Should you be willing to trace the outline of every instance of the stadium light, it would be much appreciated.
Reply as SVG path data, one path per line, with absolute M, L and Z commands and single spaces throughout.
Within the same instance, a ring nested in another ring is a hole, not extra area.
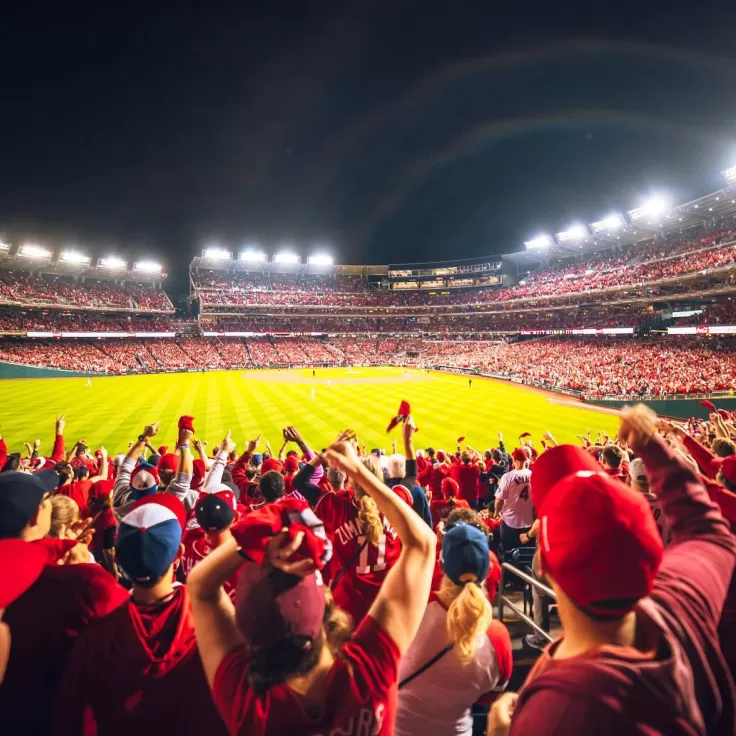
M 300 262 L 300 257 L 296 254 L 289 252 L 282 252 L 274 255 L 274 262 L 281 264 L 296 264 Z
M 266 262 L 266 255 L 263 251 L 252 249 L 248 249 L 244 251 L 239 253 L 239 260 L 250 262 Z
M 214 246 L 203 249 L 203 257 L 210 260 L 232 260 L 232 253 L 223 248 Z
M 329 256 L 325 254 L 316 254 L 308 257 L 308 264 L 312 265 L 327 266 L 333 265 L 334 261 L 333 257 Z
M 28 258 L 41 260 L 51 258 L 52 252 L 36 244 L 23 244 L 19 250 L 19 255 Z
M 162 270 L 162 265 L 153 261 L 139 261 L 134 264 L 134 270 L 147 273 L 160 273 Z
M 534 238 L 529 241 L 525 241 L 524 244 L 527 249 L 544 248 L 551 246 L 553 241 L 550 235 L 546 234 L 542 234 Z
M 736 166 L 735 166 L 722 171 L 721 173 L 724 178 L 729 186 L 736 185 Z
M 640 207 L 634 209 L 629 212 L 632 221 L 647 218 L 657 220 L 667 215 L 671 206 L 670 202 L 665 198 L 661 196 L 653 196 Z
M 78 251 L 72 250 L 64 250 L 59 257 L 60 262 L 75 265 L 88 265 L 92 258 Z
M 614 232 L 625 226 L 625 221 L 623 217 L 620 213 L 614 213 L 597 222 L 590 223 L 590 227 L 594 234 L 597 234 L 603 232 Z
M 9 251 L 10 248 L 10 244 L 2 241 L 0 241 L 0 251 Z
M 567 230 L 557 233 L 556 238 L 561 243 L 572 241 L 580 241 L 586 239 L 587 233 L 585 226 L 581 224 L 577 223 L 568 228 Z
M 113 256 L 103 258 L 99 258 L 98 267 L 104 268 L 110 270 L 125 270 L 127 267 L 127 262 L 119 257 Z

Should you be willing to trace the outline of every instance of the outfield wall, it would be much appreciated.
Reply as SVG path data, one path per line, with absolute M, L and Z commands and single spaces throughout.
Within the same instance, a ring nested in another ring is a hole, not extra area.
M 703 398 L 679 399 L 668 399 L 654 400 L 633 398 L 629 400 L 588 400 L 587 403 L 615 409 L 634 403 L 644 403 L 659 415 L 683 419 L 688 419 L 692 417 L 700 417 L 706 420 L 711 412 L 707 409 L 699 405 Z M 736 398 L 715 398 L 711 399 L 718 409 L 724 409 L 728 411 L 736 411 Z
M 0 379 L 37 378 L 83 377 L 85 377 L 90 374 L 80 372 L 49 368 L 43 368 L 3 362 L 0 362 Z

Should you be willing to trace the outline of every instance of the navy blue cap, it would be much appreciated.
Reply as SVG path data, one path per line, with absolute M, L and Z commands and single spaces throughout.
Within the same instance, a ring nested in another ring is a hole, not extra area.
M 489 569 L 489 554 L 488 541 L 486 535 L 476 527 L 460 522 L 446 531 L 443 538 L 442 549 L 442 565 L 444 573 L 456 584 L 461 586 L 470 580 L 479 583 L 485 582 Z
M 263 462 L 263 455 L 259 453 L 254 453 L 252 456 L 251 460 L 251 464 L 257 467 L 258 466 Z
M 33 474 L 16 471 L 8 471 L 0 473 L 0 538 L 13 538 L 18 536 L 23 529 L 35 515 L 42 501 L 44 495 L 56 489 L 59 483 L 59 476 L 54 470 L 44 470 Z

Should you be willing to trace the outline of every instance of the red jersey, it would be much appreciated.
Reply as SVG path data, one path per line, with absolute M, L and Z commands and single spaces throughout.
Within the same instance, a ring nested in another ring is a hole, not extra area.
M 356 625 L 364 618 L 374 600 L 389 570 L 400 555 L 401 547 L 397 532 L 383 519 L 384 532 L 375 546 L 365 541 L 359 516 L 359 505 L 352 489 L 323 494 L 318 502 L 314 512 L 325 524 L 325 529 L 333 544 L 334 576 L 345 570 L 332 593 L 338 606 L 351 614 Z
M 441 497 L 433 500 L 430 505 L 430 510 L 432 522 L 432 528 L 435 529 L 440 521 L 445 521 L 452 511 L 458 508 L 466 509 L 470 509 L 468 502 L 459 498 L 453 498 L 451 503 L 450 498 L 446 499 Z
M 472 463 L 467 464 L 461 463 L 453 466 L 448 475 L 457 481 L 459 488 L 459 497 L 464 500 L 473 503 L 477 501 L 479 492 L 479 482 L 480 470 L 476 464 Z
M 249 657 L 245 647 L 236 648 L 224 658 L 217 671 L 212 690 L 214 701 L 231 734 L 247 736 L 280 736 L 284 734 L 300 734 L 304 736 L 389 736 L 393 734 L 396 715 L 399 650 L 393 641 L 371 617 L 366 617 L 343 648 L 342 658 L 336 659 L 328 676 L 329 682 L 321 712 L 310 714 L 299 695 L 285 684 L 276 685 L 260 697 L 255 695 L 247 683 Z
M 89 513 L 89 507 L 88 503 L 89 493 L 93 484 L 90 480 L 72 481 L 72 482 L 59 487 L 56 492 L 59 495 L 65 496 L 70 498 L 76 502 L 79 508 L 80 514 L 80 519 L 84 519 L 88 517 Z
M 111 508 L 104 508 L 96 517 L 92 526 L 94 532 L 92 540 L 89 547 L 93 552 L 113 548 L 115 540 L 117 528 L 117 521 L 114 513 Z
M 199 525 L 196 519 L 193 515 L 187 523 L 183 533 L 182 540 L 185 550 L 181 560 L 181 567 L 185 581 L 194 567 L 199 562 L 212 552 L 213 548 L 207 540 L 204 532 Z M 237 584 L 237 573 L 222 587 L 234 603 Z

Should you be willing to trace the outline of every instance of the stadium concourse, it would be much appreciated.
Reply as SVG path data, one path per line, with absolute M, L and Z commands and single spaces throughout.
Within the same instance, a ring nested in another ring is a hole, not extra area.
M 733 734 L 736 729 L 736 537 L 736 413 L 729 410 L 736 389 L 734 192 L 728 188 L 676 207 L 653 205 L 528 242 L 525 252 L 460 262 L 344 267 L 319 258 L 207 249 L 191 262 L 187 307 L 166 293 L 164 266 L 17 243 L 0 243 L 0 378 L 3 409 L 0 448 L 0 708 L 4 734 L 307 734 L 662 734 Z M 656 416 L 644 403 L 618 410 L 590 407 L 579 400 L 680 400 L 688 410 L 683 422 Z

